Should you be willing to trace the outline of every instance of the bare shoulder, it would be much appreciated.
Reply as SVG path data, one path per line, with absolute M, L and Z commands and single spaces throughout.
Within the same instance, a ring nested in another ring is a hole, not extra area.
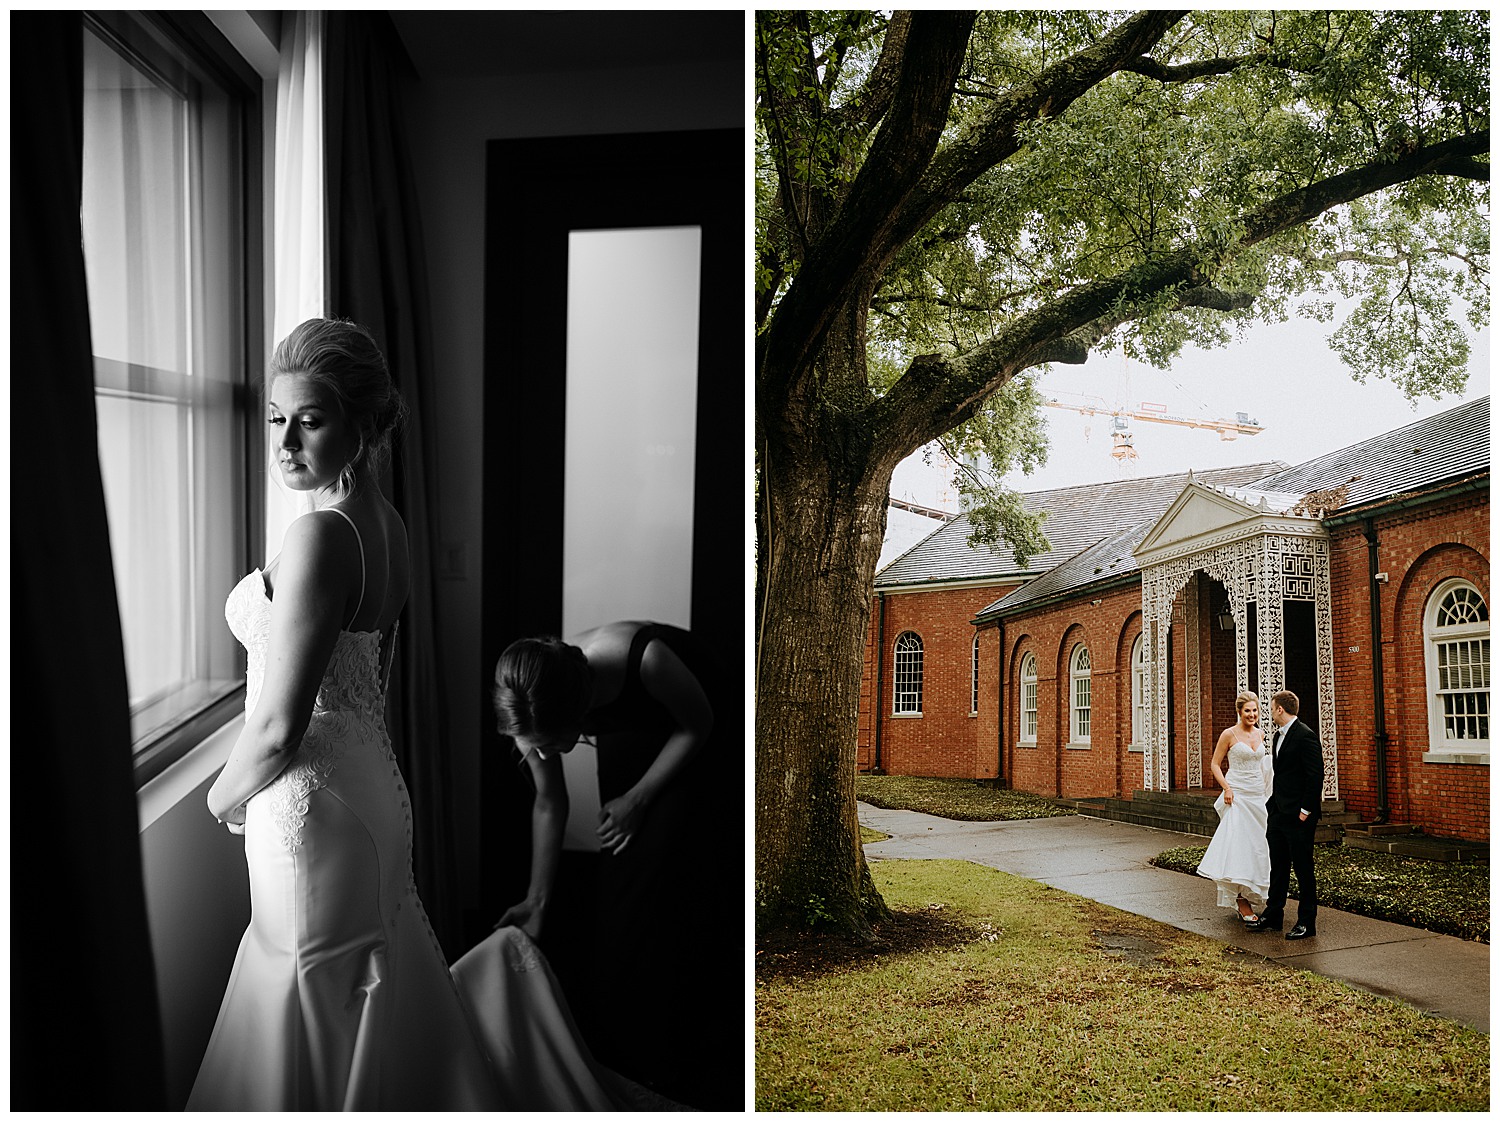
M 597 658 L 609 662 L 624 662 L 629 652 L 634 637 L 641 628 L 648 625 L 650 621 L 624 620 L 602 624 L 571 636 L 568 641 L 584 650 L 592 665 Z
M 357 561 L 357 546 L 348 524 L 342 518 L 328 517 L 321 512 L 313 512 L 295 519 L 287 529 L 283 542 L 280 567 L 284 573 L 290 567 L 321 572 Z
M 274 592 L 278 599 L 312 594 L 317 600 L 340 600 L 360 577 L 358 546 L 348 524 L 343 519 L 314 512 L 295 519 L 287 528 L 275 567 Z

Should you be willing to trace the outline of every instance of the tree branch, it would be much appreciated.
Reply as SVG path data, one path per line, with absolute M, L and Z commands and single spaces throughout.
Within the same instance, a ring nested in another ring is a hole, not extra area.
M 887 228 L 917 184 L 940 139 L 976 13 L 919 12 L 912 14 L 895 93 L 869 153 L 837 216 L 805 258 L 797 276 L 781 302 L 762 349 L 762 374 L 767 392 L 780 399 L 790 391 L 790 379 L 806 372 L 832 318 L 856 297 L 856 286 L 869 283 L 871 259 L 888 256 L 902 242 L 893 240 Z
M 915 359 L 886 395 L 873 406 L 883 430 L 903 434 L 914 448 L 972 416 L 981 403 L 1011 378 L 1026 369 L 1049 362 L 1082 364 L 1094 346 L 1116 327 L 1139 316 L 1143 309 L 1171 293 L 1171 308 L 1200 307 L 1226 311 L 1251 307 L 1254 294 L 1221 292 L 1205 282 L 1204 263 L 1219 260 L 1308 221 L 1327 210 L 1399 183 L 1434 173 L 1489 148 L 1487 130 L 1418 149 L 1400 160 L 1357 167 L 1263 204 L 1245 215 L 1242 236 L 1224 248 L 1190 245 L 1107 278 L 1089 282 L 1008 323 L 994 337 L 965 354 L 946 359 L 934 354 Z
M 1249 55 L 1209 59 L 1178 65 L 1166 65 L 1148 56 L 1144 56 L 1126 61 L 1118 68 L 1124 72 L 1134 73 L 1163 82 L 1173 83 L 1194 81 L 1203 78 L 1230 73 L 1243 66 L 1263 62 L 1269 63 L 1275 61 L 1268 52 Z

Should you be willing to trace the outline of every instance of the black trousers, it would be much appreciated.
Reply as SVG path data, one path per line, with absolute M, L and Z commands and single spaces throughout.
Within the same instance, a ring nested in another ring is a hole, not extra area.
M 1273 810 L 1268 820 L 1267 837 L 1270 851 L 1271 873 L 1268 899 L 1262 917 L 1273 924 L 1282 922 L 1292 872 L 1296 873 L 1299 888 L 1297 923 L 1312 929 L 1316 927 L 1317 903 L 1316 883 L 1313 864 L 1313 842 L 1318 815 L 1313 815 L 1304 821 L 1296 815 L 1279 814 Z

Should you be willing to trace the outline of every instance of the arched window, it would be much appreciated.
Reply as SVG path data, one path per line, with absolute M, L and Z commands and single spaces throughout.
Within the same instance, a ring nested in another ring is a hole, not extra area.
M 1034 655 L 1028 653 L 1023 656 L 1020 667 L 1020 697 L 1019 701 L 1020 721 L 1019 743 L 1034 745 L 1037 739 L 1038 716 L 1037 709 L 1037 664 Z
M 1488 752 L 1490 671 L 1488 609 L 1482 595 L 1468 581 L 1450 580 L 1439 586 L 1430 598 L 1424 618 L 1431 751 Z
M 1070 742 L 1077 744 L 1086 744 L 1090 742 L 1091 717 L 1091 663 L 1088 649 L 1083 644 L 1074 648 L 1070 664 L 1070 691 L 1071 703 Z
M 895 645 L 894 690 L 894 713 L 899 714 L 920 714 L 922 710 L 923 658 L 922 641 L 914 632 L 903 632 L 897 639 Z
M 1132 719 L 1131 724 L 1131 747 L 1144 747 L 1149 730 L 1150 706 L 1148 666 L 1143 633 L 1135 639 L 1130 655 Z
M 971 715 L 978 715 L 980 665 L 980 638 L 976 632 L 972 642 L 971 675 Z

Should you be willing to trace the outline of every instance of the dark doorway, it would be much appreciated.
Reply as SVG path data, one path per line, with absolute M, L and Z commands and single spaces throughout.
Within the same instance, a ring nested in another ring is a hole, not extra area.
M 723 678 L 737 685 L 745 680 L 743 605 L 745 414 L 744 131 L 732 130 L 492 141 L 487 151 L 483 549 L 480 668 L 483 691 L 481 907 L 472 918 L 476 937 L 526 891 L 530 859 L 530 782 L 509 744 L 497 735 L 488 705 L 495 658 L 515 638 L 562 631 L 569 234 L 588 231 L 694 226 L 702 230 L 690 583 L 692 631 L 710 640 Z M 719 937 L 685 955 L 671 975 L 644 961 L 634 971 L 657 988 L 649 1009 L 619 996 L 637 977 L 601 974 L 600 942 L 623 926 L 600 914 L 594 888 L 598 854 L 567 851 L 543 943 L 585 1035 L 599 1060 L 677 1100 L 705 1109 L 742 1109 L 744 1101 L 744 766 L 737 754 L 744 743 L 743 690 L 735 688 L 715 704 L 715 736 L 727 751 L 715 835 L 685 841 L 706 863 L 702 881 L 682 886 L 682 905 L 696 916 L 723 916 Z M 639 1070 L 628 1056 L 644 1049 L 666 1074 Z
M 1315 606 L 1311 601 L 1287 600 L 1283 606 L 1284 662 L 1286 687 L 1298 696 L 1299 703 L 1299 718 L 1316 731 L 1318 730 L 1318 677 Z

